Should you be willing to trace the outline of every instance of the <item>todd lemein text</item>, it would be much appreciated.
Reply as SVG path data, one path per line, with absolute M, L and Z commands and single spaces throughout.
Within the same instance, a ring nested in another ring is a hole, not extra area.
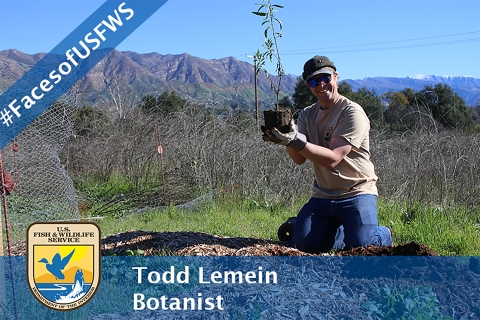
M 159 297 L 151 297 L 147 298 L 144 294 L 134 293 L 134 310 L 143 310 L 146 308 L 150 310 L 156 310 L 160 308 L 164 310 L 224 310 L 224 300 L 222 296 L 210 297 L 204 297 L 202 293 L 197 293 L 196 297 L 179 298 L 163 296 Z M 277 284 L 278 278 L 276 271 L 264 271 L 260 265 L 256 270 L 252 270 L 244 272 L 227 270 L 225 271 L 214 271 L 208 272 L 202 267 L 198 267 L 196 277 L 192 277 L 199 285 L 238 284 Z M 190 284 L 191 274 L 190 266 L 185 266 L 181 269 L 171 266 L 169 270 L 162 271 L 150 270 L 146 267 L 132 267 L 132 269 L 137 271 L 137 282 L 140 284 L 144 283 L 155 284 Z

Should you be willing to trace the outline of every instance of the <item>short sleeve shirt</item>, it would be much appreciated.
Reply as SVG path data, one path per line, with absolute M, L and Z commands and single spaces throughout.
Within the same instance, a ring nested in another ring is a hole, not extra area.
M 374 171 L 374 166 L 370 159 L 369 138 L 370 122 L 362 107 L 344 96 L 340 96 L 336 103 L 328 109 L 321 109 L 319 102 L 301 110 L 297 122 L 298 131 L 306 136 L 308 142 L 324 147 L 329 148 L 331 139 L 335 137 L 344 139 L 352 145 L 351 151 L 332 170 L 314 163 L 315 178 L 313 197 L 333 199 L 341 199 L 363 194 L 371 194 L 378 195 L 376 184 L 377 178 Z

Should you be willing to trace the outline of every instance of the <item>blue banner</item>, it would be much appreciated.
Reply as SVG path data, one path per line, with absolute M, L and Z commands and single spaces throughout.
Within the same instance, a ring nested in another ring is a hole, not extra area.
M 81 78 L 163 5 L 168 0 L 132 0 L 128 1 L 108 0 L 41 60 L 0 96 L 0 150 L 22 131 Z
M 476 257 L 179 257 L 172 256 L 155 257 L 102 257 L 102 276 L 97 293 L 88 303 L 72 311 L 54 311 L 40 304 L 31 293 L 26 282 L 25 257 L 1 258 L 5 273 L 6 302 L 0 301 L 1 306 L 6 306 L 7 319 L 33 320 L 40 319 L 234 319 L 480 319 L 480 258 Z

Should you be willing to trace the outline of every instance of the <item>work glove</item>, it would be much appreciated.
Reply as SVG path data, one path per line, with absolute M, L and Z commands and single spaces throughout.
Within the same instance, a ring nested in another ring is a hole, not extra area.
M 265 141 L 269 141 L 273 142 L 277 144 L 281 144 L 282 140 L 275 137 L 271 131 L 270 130 L 266 130 L 265 126 L 262 125 L 261 128 L 262 133 L 263 131 L 262 139 Z
M 266 130 L 264 126 L 261 127 L 262 132 L 264 133 L 263 140 L 267 141 L 271 141 L 278 144 L 290 147 L 297 151 L 301 151 L 305 146 L 307 142 L 305 135 L 302 134 L 297 131 L 293 118 L 289 125 L 289 131 L 286 133 L 282 133 L 275 127 L 270 130 Z

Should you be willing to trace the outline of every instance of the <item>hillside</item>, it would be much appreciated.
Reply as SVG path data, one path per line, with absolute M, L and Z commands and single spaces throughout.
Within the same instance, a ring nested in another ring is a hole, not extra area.
M 139 98 L 148 93 L 153 94 L 161 93 L 167 90 L 174 90 L 182 97 L 199 103 L 212 105 L 222 103 L 230 103 L 250 104 L 253 108 L 254 94 L 254 77 L 252 65 L 232 57 L 213 60 L 207 60 L 191 56 L 186 53 L 178 55 L 162 55 L 158 53 L 140 54 L 128 51 L 124 52 L 113 50 L 110 54 L 94 67 L 79 83 L 79 88 L 83 94 L 84 101 L 88 104 L 94 104 L 116 92 Z M 46 54 L 29 55 L 14 49 L 0 51 L 0 90 L 2 92 Z M 258 78 L 259 96 L 263 99 L 269 99 L 273 105 L 274 98 L 269 81 L 262 72 Z M 282 91 L 286 94 L 292 94 L 297 77 L 293 75 L 286 75 L 282 81 Z
M 168 90 L 174 91 L 183 98 L 199 103 L 212 106 L 228 105 L 235 108 L 252 109 L 254 105 L 254 76 L 252 64 L 230 57 L 208 60 L 192 56 L 186 53 L 176 55 L 155 53 L 142 54 L 130 51 L 121 52 L 114 50 L 78 82 L 85 104 L 94 104 L 110 97 L 114 93 L 121 93 L 137 100 L 146 94 L 158 94 Z M 420 91 L 426 85 L 441 83 L 448 84 L 470 105 L 480 105 L 480 79 L 463 76 L 447 77 L 418 75 L 404 78 L 382 77 L 368 77 L 361 80 L 343 80 L 351 84 L 353 91 L 363 87 L 374 90 L 378 95 L 390 91 L 400 91 L 407 87 Z M 0 91 L 4 90 L 43 57 L 45 53 L 29 55 L 14 49 L 0 51 Z M 274 102 L 274 96 L 270 84 L 264 73 L 260 71 L 258 81 L 260 108 L 270 108 Z M 284 76 L 282 82 L 282 94 L 292 95 L 298 76 L 290 74 Z

